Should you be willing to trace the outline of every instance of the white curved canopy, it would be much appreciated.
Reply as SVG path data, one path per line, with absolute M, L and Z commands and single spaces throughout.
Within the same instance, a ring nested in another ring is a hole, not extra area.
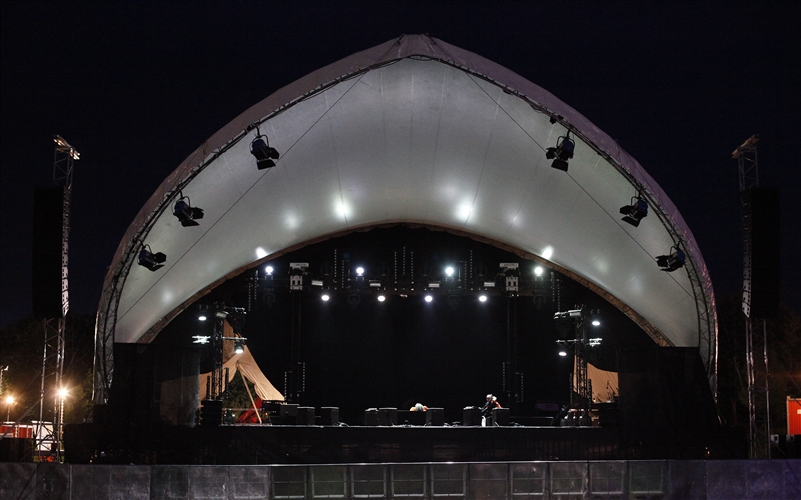
M 322 237 L 362 227 L 394 222 L 435 225 L 490 239 L 544 259 L 606 296 L 663 345 L 700 346 L 708 366 L 714 359 L 715 327 L 714 296 L 706 267 L 691 232 L 669 198 L 635 160 L 584 117 L 546 91 L 510 71 L 476 55 L 427 36 L 405 36 L 341 60 L 292 83 L 241 114 L 190 155 L 148 200 L 121 242 L 107 276 L 98 314 L 98 342 L 148 342 L 177 313 L 213 286 L 276 253 Z M 576 152 L 566 173 L 552 168 L 544 153 L 569 127 L 576 139 Z M 256 134 L 255 124 L 281 154 L 275 168 L 259 171 L 248 148 Z M 171 212 L 179 190 L 206 213 L 198 226 L 183 228 Z M 621 221 L 618 210 L 640 191 L 648 200 L 651 210 L 637 229 Z M 654 259 L 679 243 L 688 255 L 686 267 L 673 273 L 661 272 Z M 133 263 L 142 244 L 167 255 L 166 265 L 154 273 Z

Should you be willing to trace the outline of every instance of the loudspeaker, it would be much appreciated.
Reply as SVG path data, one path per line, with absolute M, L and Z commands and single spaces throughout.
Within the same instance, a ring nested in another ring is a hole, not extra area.
M 509 426 L 510 420 L 510 408 L 494 408 L 492 411 L 493 425 L 498 426 Z
M 397 425 L 397 408 L 380 408 L 379 410 L 378 417 L 379 425 L 384 426 L 393 426 Z
M 201 403 L 201 410 L 200 417 L 201 415 L 200 425 L 205 426 L 219 426 L 222 422 L 223 408 L 223 404 L 222 400 L 203 400 Z
M 463 410 L 462 426 L 480 426 L 482 417 L 481 413 L 481 409 L 477 407 L 465 407 Z
M 307 426 L 313 426 L 315 423 L 315 407 L 298 407 L 297 410 L 296 421 L 296 425 Z
M 33 315 L 37 318 L 57 318 L 62 316 L 62 291 L 66 293 L 62 288 L 62 232 L 65 191 L 61 186 L 35 187 L 34 194 L 34 206 L 32 252 L 32 295 Z
M 374 408 L 369 409 L 365 410 L 364 417 L 364 426 L 378 426 L 379 424 L 378 410 Z
M 742 192 L 743 208 L 745 212 L 746 222 L 744 228 L 747 232 L 749 217 L 751 234 L 750 291 L 747 272 L 744 278 L 744 303 L 750 292 L 750 318 L 767 318 L 777 314 L 780 297 L 780 198 L 778 189 L 762 188 L 753 188 Z
M 339 407 L 320 407 L 320 424 L 326 426 L 335 426 L 339 425 Z
M 444 408 L 428 408 L 425 413 L 426 415 L 426 426 L 444 426 L 445 421 L 444 412 Z

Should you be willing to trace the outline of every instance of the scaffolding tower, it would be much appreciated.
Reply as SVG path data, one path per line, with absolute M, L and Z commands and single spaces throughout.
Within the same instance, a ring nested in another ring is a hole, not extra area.
M 753 317 L 751 307 L 753 302 L 752 275 L 753 216 L 751 198 L 744 195 L 748 190 L 759 187 L 757 152 L 758 135 L 753 135 L 732 153 L 732 158 L 738 160 L 739 174 L 739 183 L 742 207 L 743 243 L 743 293 L 742 310 L 745 316 L 746 344 L 746 357 L 748 381 L 749 413 L 749 459 L 770 459 L 770 424 L 766 319 Z
M 63 462 L 62 443 L 64 399 L 66 395 L 63 379 L 65 344 L 66 315 L 69 309 L 68 278 L 68 262 L 71 192 L 74 161 L 80 158 L 78 151 L 59 135 L 55 135 L 53 139 L 55 144 L 53 168 L 53 183 L 63 189 L 61 240 L 61 313 L 59 317 L 43 319 L 42 323 L 44 338 L 39 406 L 39 418 L 36 431 L 37 440 L 35 449 L 40 453 L 46 450 L 46 444 L 50 446 L 50 454 L 56 462 Z M 44 421 L 45 406 L 53 402 L 53 424 L 51 428 Z

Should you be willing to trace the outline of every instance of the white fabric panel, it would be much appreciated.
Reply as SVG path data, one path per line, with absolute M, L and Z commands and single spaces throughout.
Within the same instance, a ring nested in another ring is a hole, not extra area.
M 550 260 L 598 285 L 632 308 L 679 346 L 698 345 L 698 315 L 686 271 L 663 273 L 655 266 L 654 257 L 669 251 L 672 241 L 666 228 L 652 212 L 636 229 L 621 221 L 618 210 L 636 194 L 630 182 L 586 144 L 578 140 L 568 173 L 552 169 L 543 149 L 553 145 L 566 130 L 497 85 L 435 60 L 405 59 L 342 81 L 274 116 L 259 129 L 282 155 L 276 168 L 259 172 L 248 149 L 256 131 L 252 131 L 199 173 L 182 191 L 206 212 L 198 227 L 182 228 L 168 209 L 155 220 L 144 240 L 153 250 L 167 253 L 167 266 L 153 273 L 134 264 L 122 290 L 115 333 L 117 342 L 133 342 L 187 299 L 223 277 L 267 255 L 330 233 L 387 222 L 415 222 L 460 229 L 542 256 L 547 248 L 554 250 Z M 402 45 L 384 44 L 322 69 L 277 92 L 238 117 L 194 153 L 164 183 L 143 208 L 124 238 L 111 269 L 119 262 L 127 244 L 165 195 L 211 152 L 237 136 L 248 125 L 317 86 L 375 62 L 416 53 L 436 54 L 488 75 L 562 115 L 598 145 L 602 145 L 655 194 L 687 239 L 693 257 L 706 277 L 706 269 L 691 234 L 672 203 L 638 164 L 586 119 L 547 92 L 507 70 L 466 51 L 420 37 L 407 37 Z

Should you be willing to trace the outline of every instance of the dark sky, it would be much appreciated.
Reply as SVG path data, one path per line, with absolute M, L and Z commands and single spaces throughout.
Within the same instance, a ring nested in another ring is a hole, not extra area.
M 60 134 L 82 153 L 74 172 L 70 265 L 71 309 L 93 314 L 99 301 L 104 273 L 127 226 L 161 181 L 207 138 L 248 107 L 317 68 L 405 33 L 426 33 L 501 64 L 546 89 L 593 121 L 632 154 L 665 190 L 686 219 L 700 245 L 718 294 L 734 292 L 741 286 L 741 239 L 737 165 L 729 154 L 751 134 L 759 134 L 760 184 L 782 189 L 782 299 L 801 314 L 801 274 L 792 254 L 801 250 L 798 199 L 801 195 L 799 120 L 801 113 L 801 36 L 798 32 L 801 4 L 797 2 L 576 2 L 543 3 L 465 2 L 157 2 L 4 2 L 2 8 L 2 123 L 0 181 L 1 284 L 0 326 L 17 320 L 31 311 L 31 254 L 33 187 L 52 182 L 53 134 Z

